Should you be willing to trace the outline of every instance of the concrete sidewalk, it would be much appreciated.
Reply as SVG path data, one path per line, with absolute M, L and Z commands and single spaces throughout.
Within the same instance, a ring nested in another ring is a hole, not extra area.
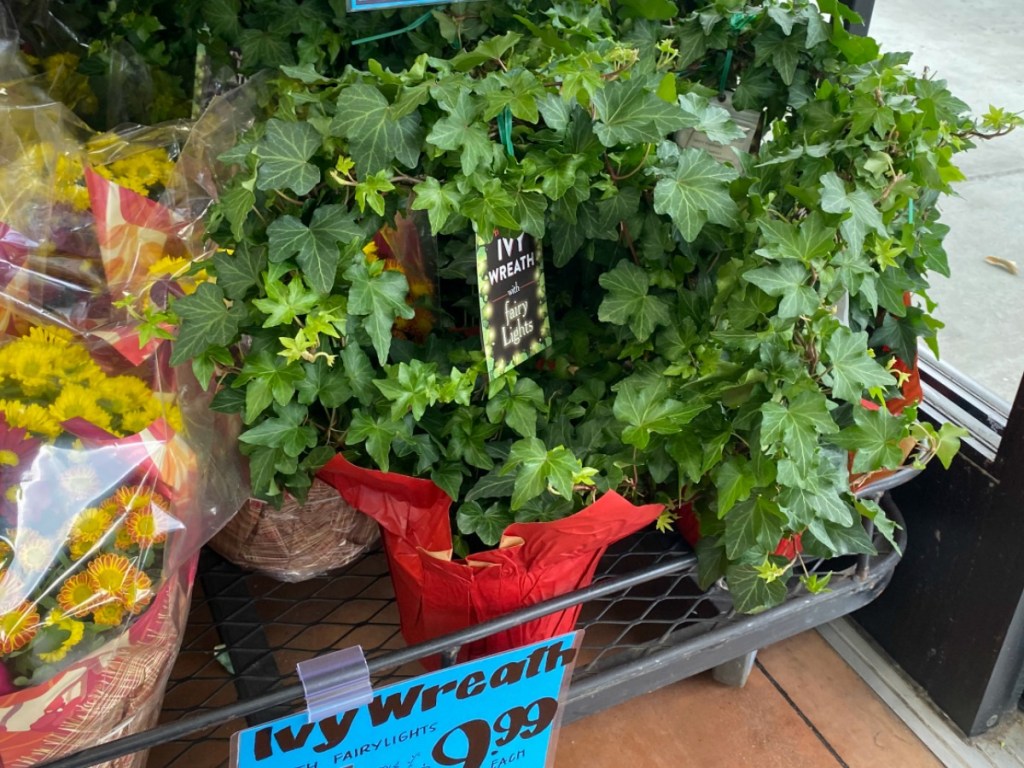
M 946 242 L 952 274 L 950 279 L 935 275 L 931 295 L 940 304 L 936 315 L 947 324 L 939 334 L 942 358 L 1006 401 L 1013 401 L 1024 367 L 1024 129 L 982 145 L 962 156 L 959 165 L 969 180 L 958 185 L 960 197 L 948 199 L 942 205 L 943 221 L 952 228 Z M 912 68 L 921 73 L 925 68 L 947 82 L 953 94 L 971 106 L 973 114 L 980 115 L 992 104 L 1017 112 L 1024 110 L 1024 19 L 1021 0 L 876 0 L 869 34 L 880 42 L 884 51 L 913 51 Z M 1016 262 L 1022 273 L 1017 276 L 983 261 L 989 255 Z

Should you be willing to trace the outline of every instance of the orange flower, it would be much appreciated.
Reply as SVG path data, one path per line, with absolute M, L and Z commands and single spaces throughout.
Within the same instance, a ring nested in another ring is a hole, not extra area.
M 136 571 L 129 580 L 123 595 L 123 603 L 133 614 L 138 615 L 148 606 L 154 595 L 152 582 L 149 576 L 141 571 Z
M 149 506 L 154 496 L 153 492 L 144 486 L 122 486 L 116 493 L 114 498 L 117 504 L 121 509 L 129 512 Z
M 57 596 L 57 601 L 63 614 L 67 616 L 82 616 L 89 613 L 97 606 L 112 601 L 111 597 L 98 592 L 94 587 L 87 573 L 80 573 L 68 578 L 64 583 Z
M 91 561 L 86 570 L 90 585 L 95 591 L 120 598 L 126 584 L 134 571 L 134 567 L 126 556 L 111 554 L 103 554 Z
M 160 517 L 164 517 L 155 503 L 147 509 L 137 509 L 131 512 L 126 522 L 125 527 L 133 541 L 141 547 L 146 547 L 162 543 L 166 540 L 166 531 L 162 530 Z
M 120 526 L 117 530 L 114 542 L 114 546 L 120 550 L 126 551 L 131 549 L 136 545 L 130 533 L 124 526 Z
M 40 622 L 40 616 L 34 605 L 26 601 L 13 611 L 0 615 L 0 654 L 9 654 L 21 649 L 36 635 Z

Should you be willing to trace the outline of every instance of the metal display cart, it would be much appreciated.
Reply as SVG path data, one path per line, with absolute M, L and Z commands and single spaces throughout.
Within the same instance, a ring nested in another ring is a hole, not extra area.
M 422 673 L 418 659 L 437 654 L 451 663 L 462 645 L 552 612 L 583 604 L 578 627 L 586 631 L 567 701 L 566 723 L 709 669 L 725 684 L 743 685 L 758 649 L 857 610 L 877 597 L 888 583 L 901 556 L 878 534 L 873 535 L 878 554 L 807 563 L 809 570 L 834 572 L 829 591 L 814 596 L 795 585 L 784 604 L 755 616 L 735 613 L 728 591 L 721 583 L 704 592 L 698 588 L 697 559 L 677 535 L 645 530 L 608 549 L 593 585 L 412 648 L 403 646 L 385 555 L 375 551 L 333 575 L 297 584 L 285 584 L 243 571 L 205 551 L 182 650 L 167 690 L 160 726 L 44 764 L 50 768 L 87 766 L 150 748 L 150 765 L 196 767 L 194 750 L 201 742 L 208 755 L 211 741 L 222 743 L 225 765 L 232 732 L 301 710 L 303 690 L 295 674 L 295 664 L 338 648 L 362 645 L 375 687 Z M 901 514 L 883 492 L 907 478 L 903 473 L 871 487 L 868 494 L 881 500 L 888 513 L 902 526 Z M 901 550 L 906 537 L 901 527 L 897 542 Z

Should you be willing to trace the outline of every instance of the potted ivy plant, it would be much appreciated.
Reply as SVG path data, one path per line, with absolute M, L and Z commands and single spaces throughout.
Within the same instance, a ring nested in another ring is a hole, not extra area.
M 740 611 L 758 611 L 784 600 L 795 560 L 775 553 L 780 539 L 799 534 L 808 553 L 830 556 L 871 550 L 862 519 L 891 537 L 893 524 L 876 505 L 853 498 L 848 476 L 898 465 L 908 435 L 929 442 L 928 452 L 948 460 L 959 436 L 918 423 L 915 410 L 864 407 L 896 397 L 919 338 L 932 339 L 938 323 L 904 295 L 926 295 L 928 271 L 946 269 L 934 201 L 959 176 L 951 159 L 977 135 L 1006 128 L 1015 120 L 995 110 L 977 126 L 941 83 L 912 76 L 901 56 L 882 55 L 872 41 L 845 32 L 851 13 L 838 3 L 716 3 L 681 12 L 675 3 L 549 4 L 520 1 L 435 12 L 437 35 L 464 48 L 451 58 L 423 56 L 393 71 L 374 63 L 332 77 L 311 67 L 289 70 L 274 82 L 273 114 L 225 159 L 240 167 L 208 224 L 222 247 L 211 267 L 218 278 L 175 306 L 181 320 L 175 360 L 191 359 L 203 379 L 218 377 L 218 408 L 244 412 L 255 492 L 271 497 L 307 489 L 312 475 L 339 449 L 358 464 L 420 476 L 453 498 L 458 535 L 451 548 L 499 544 L 509 524 L 569 518 L 605 492 L 675 510 L 692 500 L 704 535 L 698 547 L 703 581 L 725 577 Z M 501 376 L 489 375 L 477 329 L 477 244 L 495 232 L 543 238 L 553 343 L 543 354 Z M 429 332 L 421 340 L 395 339 L 396 320 L 414 318 L 416 299 L 402 270 L 363 250 L 382 226 L 411 211 L 424 211 L 439 242 L 441 280 Z M 353 478 L 335 461 L 333 479 L 351 489 Z M 251 341 L 240 359 L 230 349 L 243 335 Z M 739 112 L 753 113 L 753 131 L 743 131 Z M 679 130 L 691 131 L 684 147 L 668 138 Z

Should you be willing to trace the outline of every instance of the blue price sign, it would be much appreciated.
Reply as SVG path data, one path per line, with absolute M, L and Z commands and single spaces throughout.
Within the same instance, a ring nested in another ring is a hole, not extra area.
M 562 702 L 567 691 L 582 632 L 577 632 L 415 678 L 380 690 L 367 705 L 310 723 L 304 713 L 238 732 L 232 742 L 232 764 L 240 768 L 507 768 L 544 768 L 554 763 L 554 735 L 560 723 Z
M 440 5 L 449 3 L 453 0 L 349 0 L 349 7 L 350 11 L 377 10 L 430 5 Z

